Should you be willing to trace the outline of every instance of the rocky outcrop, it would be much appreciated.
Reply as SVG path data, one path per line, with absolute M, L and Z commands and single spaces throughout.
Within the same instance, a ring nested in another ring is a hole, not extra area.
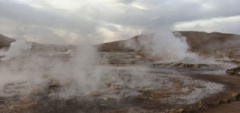
M 15 40 L 7 37 L 1 34 L 0 35 L 0 48 L 5 48 L 9 47 L 11 43 L 15 41 Z
M 240 67 L 238 66 L 238 67 L 229 69 L 225 72 L 230 75 L 240 76 Z

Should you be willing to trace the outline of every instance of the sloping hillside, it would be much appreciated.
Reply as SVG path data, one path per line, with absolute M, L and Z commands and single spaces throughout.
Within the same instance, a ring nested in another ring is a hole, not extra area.
M 10 46 L 11 42 L 14 42 L 15 40 L 7 37 L 1 34 L 0 35 L 0 48 L 6 48 Z
M 110 52 L 119 51 L 133 51 L 137 49 L 135 48 L 141 49 L 142 44 L 141 43 L 142 40 L 148 41 L 150 40 L 149 38 L 151 37 L 144 35 L 138 35 L 136 36 L 126 40 L 115 41 L 113 42 L 105 43 L 98 45 L 99 51 L 109 52 L 112 51 Z M 139 47 L 131 48 L 128 46 L 133 46 L 134 45 Z
M 186 40 L 190 47 L 191 52 L 192 51 L 212 51 L 223 50 L 236 49 L 240 48 L 240 35 L 231 34 L 215 32 L 211 33 L 202 32 L 188 31 L 179 31 L 182 36 L 186 37 Z M 104 52 L 111 51 L 131 51 L 134 49 L 130 48 L 127 48 L 126 45 L 129 42 L 133 43 L 139 46 L 140 47 L 141 45 L 139 41 L 139 40 L 144 38 L 145 41 L 150 40 L 149 35 L 146 39 L 146 35 L 138 35 L 134 37 L 126 40 L 122 40 L 113 42 L 105 43 L 98 45 L 97 46 L 100 52 L 101 51 L 106 51 Z M 71 48 L 72 49 L 76 47 L 72 45 L 63 45 L 45 44 L 33 43 L 33 50 L 38 50 L 42 51 L 48 50 L 67 51 L 67 49 Z M 15 41 L 16 40 L 12 39 L 0 34 L 0 48 L 6 48 L 10 46 L 11 42 Z
M 182 31 L 180 32 L 182 36 L 186 37 L 188 43 L 192 50 L 196 51 L 197 50 L 218 50 L 229 49 L 233 49 L 240 48 L 240 35 L 230 34 L 215 32 L 210 33 L 202 32 L 186 31 Z
M 235 49 L 240 48 L 240 35 L 230 34 L 214 32 L 212 33 L 201 32 L 189 31 L 180 31 L 181 36 L 186 37 L 186 40 L 190 47 L 190 50 L 195 51 L 211 51 L 222 50 Z M 119 51 L 126 50 L 126 48 L 124 48 L 124 43 L 131 41 L 133 41 L 136 43 L 138 43 L 139 38 L 144 38 L 144 36 L 143 35 L 139 35 L 127 40 L 118 41 L 107 43 L 100 45 L 100 51 Z M 143 40 L 147 40 L 151 38 L 146 38 Z
M 53 51 L 51 50 L 58 51 L 67 51 L 68 48 L 73 48 L 73 46 L 71 45 L 63 45 L 47 44 L 43 44 L 32 42 L 31 41 L 32 45 L 32 50 L 37 51 Z M 0 48 L 6 48 L 10 47 L 11 43 L 15 41 L 15 39 L 10 38 L 1 34 L 0 35 Z

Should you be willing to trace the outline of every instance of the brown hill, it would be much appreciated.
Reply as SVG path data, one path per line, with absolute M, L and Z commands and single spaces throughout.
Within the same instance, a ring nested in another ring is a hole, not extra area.
M 69 45 L 63 45 L 47 44 L 43 44 L 32 42 L 31 41 L 32 45 L 32 50 L 37 51 L 56 51 L 54 50 L 59 51 L 67 51 L 68 48 L 73 48 L 73 46 Z M 0 35 L 0 48 L 9 48 L 11 44 L 11 43 L 15 41 L 15 39 L 10 38 L 1 34 Z
M 190 50 L 195 51 L 212 51 L 221 50 L 236 49 L 240 48 L 240 35 L 239 35 L 224 33 L 215 32 L 211 33 L 202 32 L 188 31 L 179 31 L 181 35 L 182 36 L 186 37 L 186 40 L 190 47 Z M 114 51 L 129 51 L 138 50 L 142 48 L 143 48 L 143 46 L 140 40 L 144 40 L 144 42 L 148 42 L 150 44 L 148 41 L 152 39 L 150 38 L 153 34 L 149 35 L 138 35 L 132 38 L 126 40 L 122 40 L 113 42 L 105 43 L 98 45 L 97 46 L 100 52 L 101 51 L 105 52 Z M 68 45 L 63 45 L 45 44 L 33 43 L 33 50 L 49 51 L 50 50 L 67 51 L 68 48 L 74 49 L 75 47 L 76 46 Z M 10 46 L 11 42 L 15 41 L 15 39 L 12 39 L 0 34 L 0 48 L 7 48 Z M 133 44 L 137 47 L 133 48 L 128 47 L 129 42 L 132 42 L 129 44 Z
M 146 42 L 150 41 L 151 40 L 150 37 L 151 39 L 151 34 L 149 35 L 138 35 L 129 39 L 125 40 L 122 40 L 113 42 L 105 43 L 98 45 L 99 51 L 107 52 L 122 51 L 137 51 L 135 50 L 140 51 L 143 47 L 144 49 L 143 41 Z
M 0 35 L 0 48 L 8 48 L 12 42 L 16 41 L 15 40 L 7 37 L 1 34 Z
M 240 35 L 231 34 L 215 32 L 211 33 L 202 32 L 188 31 L 180 31 L 178 32 L 182 35 L 181 36 L 186 37 L 186 40 L 190 47 L 190 50 L 195 51 L 210 51 L 223 50 L 240 48 Z M 102 51 L 121 51 L 132 50 L 128 48 L 127 49 L 125 45 L 127 42 L 134 41 L 134 43 L 140 46 L 139 39 L 142 38 L 146 38 L 143 40 L 148 40 L 152 38 L 146 37 L 144 36 L 146 35 L 139 35 L 127 40 L 117 41 L 113 42 L 105 43 L 99 46 L 99 50 Z M 179 37 L 181 37 L 180 36 L 176 36 Z
M 233 49 L 240 48 L 240 35 L 224 33 L 215 32 L 209 33 L 203 32 L 185 31 L 180 31 L 181 35 L 185 37 L 186 37 L 187 42 L 189 45 L 191 49 L 191 50 L 195 51 L 202 50 L 214 50 Z

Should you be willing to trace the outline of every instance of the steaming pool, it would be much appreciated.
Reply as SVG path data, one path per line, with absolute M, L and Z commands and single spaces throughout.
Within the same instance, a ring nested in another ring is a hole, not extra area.
M 89 62 L 85 62 L 85 60 L 76 61 L 73 56 L 47 56 L 35 57 L 33 54 L 30 58 L 25 56 L 20 59 L 18 58 L 8 61 L 2 61 L 0 65 L 1 77 L 0 79 L 6 81 L 1 83 L 1 92 L 2 102 L 9 105 L 10 109 L 18 110 L 17 106 L 26 106 L 18 109 L 29 109 L 33 107 L 37 107 L 34 110 L 41 112 L 48 113 L 55 112 L 53 110 L 69 112 L 122 112 L 148 112 L 152 110 L 156 110 L 160 112 L 168 112 L 182 105 L 190 105 L 198 102 L 202 99 L 213 95 L 224 90 L 225 86 L 217 83 L 194 79 L 189 75 L 199 72 L 199 70 L 192 71 L 182 68 L 177 68 L 171 64 L 163 64 L 159 65 L 144 61 L 138 59 L 134 53 L 129 53 L 125 55 L 119 53 L 111 56 L 118 56 L 118 58 L 111 58 L 111 66 L 104 62 L 104 63 L 93 65 Z M 211 72 L 218 71 L 218 68 L 212 68 L 217 70 L 211 70 Z M 120 61 L 124 58 L 124 62 Z

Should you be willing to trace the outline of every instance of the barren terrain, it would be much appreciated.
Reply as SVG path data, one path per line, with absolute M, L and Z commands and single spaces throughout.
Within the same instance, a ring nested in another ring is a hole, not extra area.
M 75 76 L 68 77 L 72 74 L 79 69 L 70 66 L 78 62 L 70 60 L 78 55 L 66 51 L 77 47 L 73 46 L 46 45 L 34 43 L 31 51 L 20 56 L 5 60 L 1 60 L 0 65 L 1 79 L 6 82 L 1 84 L 3 88 L 0 94 L 0 112 L 5 113 L 104 113 L 196 113 L 225 113 L 229 112 L 234 113 L 238 113 L 239 109 L 240 89 L 240 80 L 239 76 L 230 76 L 225 73 L 227 69 L 235 67 L 239 63 L 240 48 L 239 43 L 240 36 L 231 34 L 195 32 L 181 32 L 181 36 L 185 36 L 186 40 L 190 47 L 189 50 L 196 52 L 201 56 L 202 60 L 194 59 L 185 59 L 177 62 L 167 61 L 159 61 L 160 58 L 152 56 L 144 52 L 146 49 L 139 40 L 148 40 L 148 38 L 144 38 L 140 35 L 127 40 L 105 43 L 94 47 L 98 47 L 96 56 L 100 56 L 101 62 L 89 62 L 94 64 L 93 69 L 90 65 L 77 65 L 83 70 L 88 70 L 84 75 L 94 75 L 94 76 L 80 76 L 84 80 L 79 83 L 75 81 Z M 129 48 L 125 44 L 129 42 L 133 42 L 137 48 Z M 8 48 L 13 40 L 9 38 L 3 46 Z M 73 68 L 70 73 L 64 72 L 67 67 Z M 51 61 L 37 67 L 34 66 L 40 64 L 44 61 Z M 41 81 L 32 74 L 39 74 Z M 95 74 L 101 73 L 101 76 L 96 79 Z M 48 50 L 58 50 L 50 54 Z M 83 58 L 84 60 L 79 61 L 81 63 L 90 58 Z M 61 65 L 64 67 L 58 67 L 55 65 Z M 60 79 L 56 76 L 64 76 Z M 83 85 L 87 87 L 78 88 Z M 89 69 L 85 67 L 91 67 L 90 71 Z M 0 37 L 3 38 L 8 39 L 7 37 Z M 34 62 L 26 66 L 30 62 Z M 71 87 L 76 85 L 79 87 Z

